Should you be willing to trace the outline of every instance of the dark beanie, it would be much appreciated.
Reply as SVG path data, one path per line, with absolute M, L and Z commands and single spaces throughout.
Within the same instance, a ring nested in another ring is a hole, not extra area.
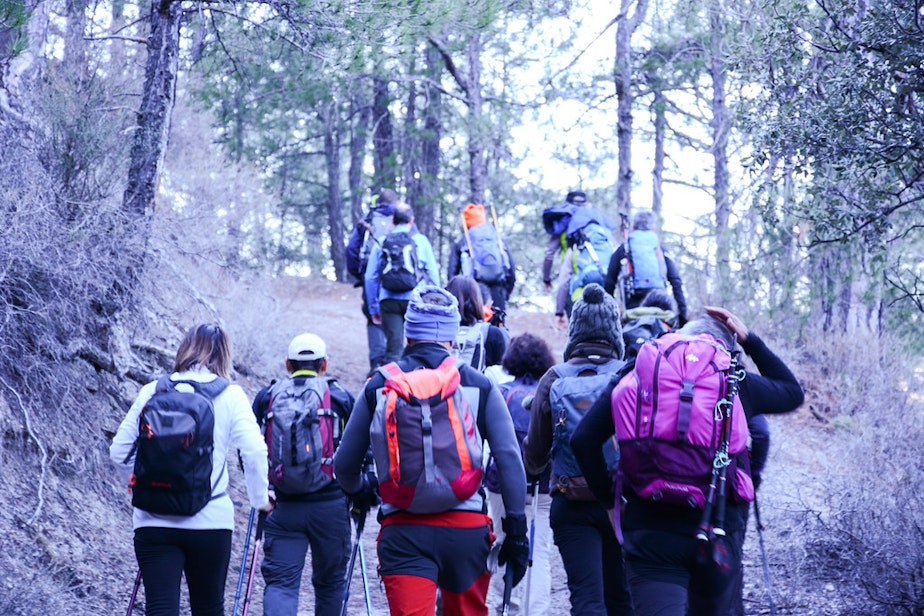
M 584 191 L 572 191 L 567 194 L 566 198 L 566 202 L 571 203 L 577 205 L 581 205 L 585 204 L 587 200 Z
M 601 342 L 606 343 L 613 347 L 619 357 L 624 357 L 624 346 L 618 305 L 615 299 L 604 290 L 599 284 L 591 283 L 584 288 L 582 296 L 574 305 L 571 314 L 569 328 L 569 339 L 564 351 L 564 357 L 566 361 L 570 358 L 578 344 L 588 342 Z

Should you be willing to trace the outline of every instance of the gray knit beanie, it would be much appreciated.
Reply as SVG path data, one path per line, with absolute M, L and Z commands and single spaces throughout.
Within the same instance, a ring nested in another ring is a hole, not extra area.
M 565 362 L 570 358 L 578 344 L 586 342 L 603 342 L 611 345 L 621 359 L 624 355 L 624 344 L 618 305 L 615 299 L 604 290 L 599 284 L 591 283 L 584 288 L 582 296 L 574 305 L 571 314 L 569 329 L 569 339 L 564 351 Z

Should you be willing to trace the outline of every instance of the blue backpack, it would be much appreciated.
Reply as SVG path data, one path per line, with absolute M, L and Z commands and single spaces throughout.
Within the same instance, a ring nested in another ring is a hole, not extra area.
M 568 202 L 560 205 L 550 207 L 545 209 L 542 214 L 543 225 L 545 230 L 550 236 L 555 237 L 559 236 L 567 231 L 573 214 L 578 207 Z
M 467 237 L 467 246 L 470 246 L 473 254 L 469 255 L 467 249 L 463 256 L 463 274 L 473 277 L 477 281 L 490 285 L 499 283 L 503 281 L 508 267 L 497 231 L 492 225 L 486 223 L 469 228 L 466 233 Z
M 518 377 L 511 381 L 499 384 L 498 388 L 504 397 L 514 425 L 518 444 L 523 455 L 523 443 L 528 431 L 530 420 L 530 411 L 523 407 L 523 402 L 529 396 L 534 395 L 539 382 Z M 485 484 L 488 489 L 494 492 L 501 492 L 501 484 L 493 458 L 486 469 L 485 478 Z M 548 481 L 548 471 L 543 476 Z
M 549 399 L 554 427 L 551 453 L 553 473 L 557 476 L 558 483 L 554 487 L 560 491 L 570 500 L 594 500 L 571 448 L 571 439 L 577 426 L 587 412 L 604 391 L 616 374 L 626 366 L 627 362 L 617 359 L 611 359 L 601 364 L 565 362 L 552 368 L 558 376 L 550 388 Z M 615 475 L 619 458 L 618 450 L 614 439 L 610 439 L 602 447 L 608 470 Z
M 635 290 L 644 289 L 665 288 L 666 284 L 667 271 L 665 259 L 656 233 L 650 230 L 637 230 L 630 233 L 628 237 L 628 247 L 629 261 L 632 277 L 632 283 Z
M 611 256 L 615 250 L 610 230 L 598 222 L 591 222 L 568 237 L 573 249 L 572 258 L 573 274 L 570 280 L 569 289 L 572 299 L 576 301 L 584 287 L 592 283 L 603 285 Z

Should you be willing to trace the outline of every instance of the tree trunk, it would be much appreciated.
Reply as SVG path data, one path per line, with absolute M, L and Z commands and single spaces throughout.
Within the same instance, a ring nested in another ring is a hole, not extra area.
M 122 209 L 133 218 L 146 218 L 153 210 L 157 189 L 158 175 L 162 164 L 169 132 L 171 115 L 175 102 L 175 89 L 177 76 L 182 12 L 181 2 L 169 0 L 153 0 L 150 15 L 151 30 L 148 42 L 148 54 L 145 81 L 130 158 L 127 187 L 123 197 Z
M 415 217 L 419 220 L 419 179 L 420 175 L 419 148 L 419 132 L 417 128 L 417 115 L 418 96 L 417 83 L 413 81 L 409 84 L 404 116 L 404 130 L 401 142 L 401 155 L 403 178 L 403 184 L 406 189 L 405 200 L 415 213 Z M 407 74 L 416 74 L 416 58 L 412 58 Z
M 343 203 L 341 194 L 340 123 L 338 109 L 336 103 L 331 103 L 327 106 L 326 115 L 327 128 L 324 137 L 325 158 L 327 173 L 327 202 L 328 220 L 330 232 L 331 258 L 333 263 L 336 280 L 342 282 L 347 280 L 345 249 L 345 229 L 343 219 Z
M 81 85 L 88 77 L 87 53 L 86 44 L 84 38 L 87 22 L 86 10 L 87 0 L 67 0 L 66 7 L 66 21 L 63 64 L 66 68 L 68 77 Z
M 652 209 L 658 218 L 661 218 L 663 203 L 663 179 L 665 155 L 665 136 L 667 127 L 666 114 L 666 103 L 664 94 L 657 83 L 653 89 L 653 97 L 652 107 L 654 134 L 654 162 L 652 176 Z
M 484 205 L 487 183 L 487 166 L 482 124 L 483 108 L 483 96 L 481 80 L 481 59 L 482 47 L 480 34 L 475 33 L 469 42 L 467 51 L 469 66 L 467 101 L 469 115 L 468 120 L 468 145 L 470 165 L 470 202 Z
M 618 172 L 617 183 L 617 212 L 625 225 L 631 212 L 631 187 L 633 172 L 631 166 L 631 155 L 633 132 L 632 104 L 634 98 L 632 80 L 633 70 L 631 38 L 644 16 L 647 9 L 647 0 L 621 0 L 620 11 L 622 17 L 617 25 L 616 34 L 616 55 L 614 73 L 618 107 L 617 114 Z M 630 19 L 629 12 L 634 2 L 636 11 Z
M 350 163 L 348 181 L 349 182 L 351 214 L 354 222 L 361 220 L 364 215 L 363 198 L 366 193 L 363 184 L 363 167 L 365 160 L 365 151 L 367 143 L 370 114 L 370 109 L 367 101 L 363 95 L 362 82 L 359 82 L 351 98 L 351 103 L 353 123 L 350 139 Z
M 722 3 L 719 1 L 713 5 L 710 15 L 710 51 L 709 66 L 713 87 L 711 108 L 712 148 L 714 163 L 714 186 L 716 237 L 717 291 L 721 298 L 730 287 L 730 250 L 729 221 L 731 210 L 727 148 L 730 117 L 726 99 L 726 92 L 724 54 L 724 35 Z
M 29 112 L 23 108 L 26 93 L 34 82 L 38 81 L 45 65 L 45 60 L 42 50 L 45 43 L 45 36 L 48 29 L 50 3 L 30 0 L 14 9 L 22 14 L 13 13 L 12 17 L 26 17 L 25 23 L 17 28 L 0 29 L 0 114 L 7 116 L 24 125 L 31 125 L 34 121 Z M 21 49 L 16 46 L 24 39 L 26 47 Z M 15 8 L 8 3 L 11 11 Z
M 442 133 L 442 93 L 435 87 L 428 84 L 425 89 L 427 104 L 423 111 L 424 117 L 424 131 L 420 143 L 421 153 L 417 223 L 422 232 L 429 237 L 433 237 L 436 212 L 439 202 L 439 174 L 441 159 L 440 140 Z M 428 45 L 426 51 L 426 70 L 431 83 L 439 83 L 442 72 L 439 51 L 432 45 Z
M 383 78 L 376 76 L 373 81 L 373 137 L 375 189 L 377 191 L 383 188 L 396 189 L 395 183 L 398 176 L 395 154 L 392 118 L 389 106 L 388 82 Z

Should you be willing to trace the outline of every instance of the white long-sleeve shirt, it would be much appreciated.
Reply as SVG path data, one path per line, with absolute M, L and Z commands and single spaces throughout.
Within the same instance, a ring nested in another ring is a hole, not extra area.
M 268 503 L 268 474 L 267 449 L 246 394 L 239 385 L 231 384 L 214 400 L 214 445 L 211 481 L 214 494 L 224 494 L 210 501 L 203 509 L 191 516 L 158 515 L 136 508 L 133 514 L 133 528 L 146 527 L 162 527 L 198 530 L 233 530 L 234 524 L 233 502 L 226 492 L 229 480 L 226 466 L 229 452 L 239 448 L 243 460 L 247 494 L 252 507 L 258 508 Z M 147 384 L 143 387 L 120 425 L 110 447 L 110 457 L 127 481 L 133 469 L 134 461 L 133 446 L 139 434 L 139 413 L 155 391 L 156 381 Z M 207 369 L 200 367 L 192 370 L 170 375 L 173 381 L 190 380 L 205 383 L 213 381 L 217 376 Z

